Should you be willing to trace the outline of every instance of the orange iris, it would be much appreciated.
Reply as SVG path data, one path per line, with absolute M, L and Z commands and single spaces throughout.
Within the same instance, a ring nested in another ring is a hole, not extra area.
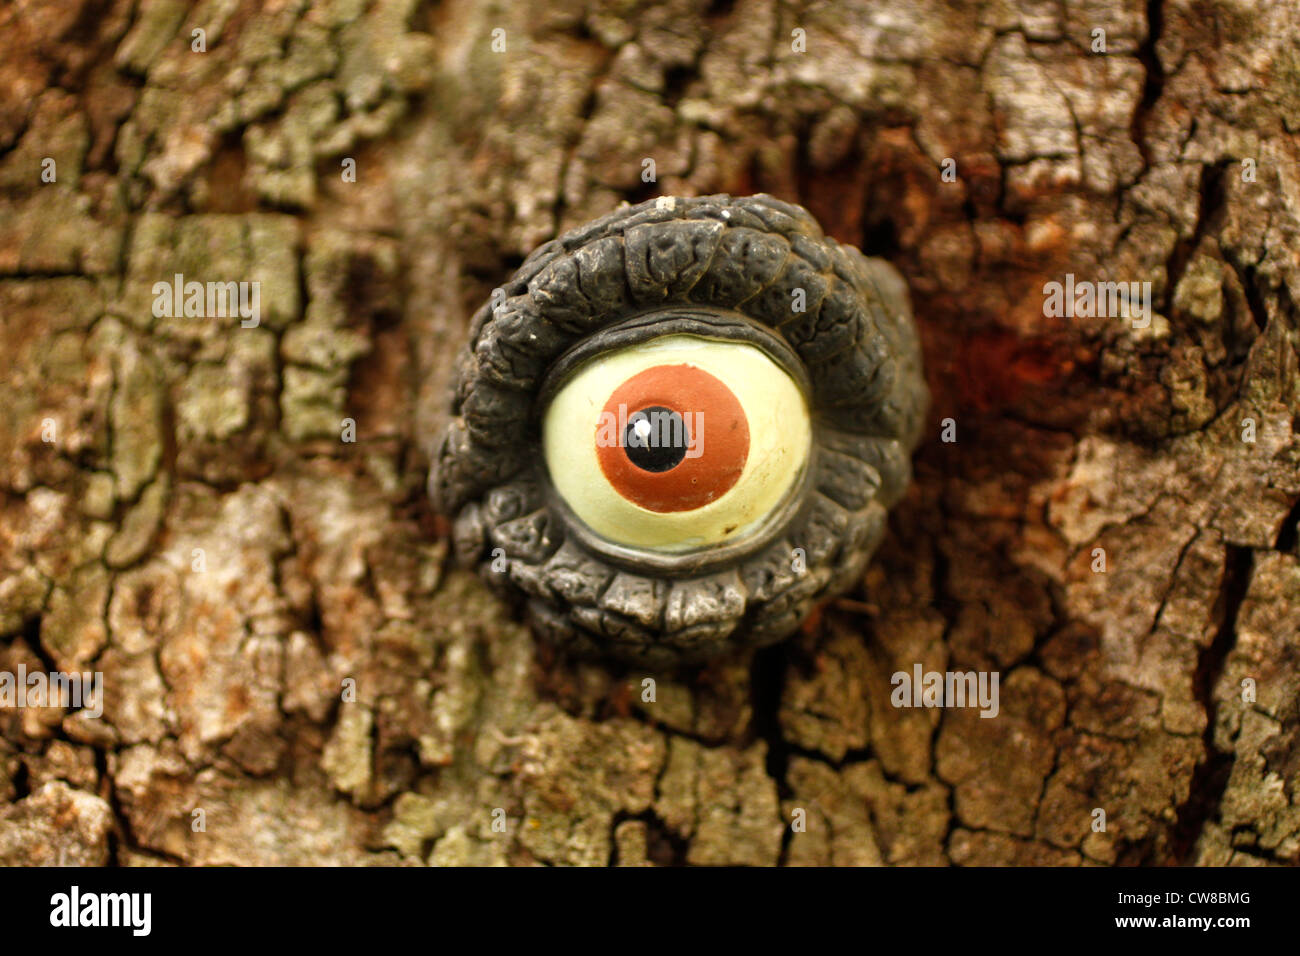
M 656 365 L 629 378 L 611 393 L 596 429 L 597 457 L 604 475 L 618 493 L 641 508 L 660 513 L 696 510 L 721 497 L 739 481 L 749 453 L 749 426 L 742 407 L 732 390 L 716 377 L 690 364 Z

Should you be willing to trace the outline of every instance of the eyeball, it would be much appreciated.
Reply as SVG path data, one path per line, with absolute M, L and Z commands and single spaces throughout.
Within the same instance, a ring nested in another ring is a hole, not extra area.
M 435 506 L 450 518 L 456 556 L 504 596 L 522 601 L 535 634 L 583 657 L 611 657 L 655 668 L 702 661 L 734 648 L 762 646 L 792 634 L 820 600 L 862 585 L 864 566 L 884 535 L 886 511 L 906 490 L 927 401 L 918 339 L 902 278 L 888 265 L 828 238 L 807 211 L 769 196 L 662 198 L 623 208 L 537 248 L 475 315 L 457 362 L 449 420 L 433 451 L 429 487 Z
M 560 388 L 543 415 L 542 446 L 550 482 L 571 511 L 595 536 L 617 545 L 676 553 L 695 551 L 748 537 L 786 500 L 803 474 L 810 450 L 811 426 L 807 400 L 797 382 L 771 357 L 756 345 L 669 334 L 592 358 Z

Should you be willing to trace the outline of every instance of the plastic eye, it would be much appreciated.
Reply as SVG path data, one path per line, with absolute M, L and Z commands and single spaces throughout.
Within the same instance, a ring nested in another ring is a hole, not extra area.
M 826 237 L 807 211 L 769 196 L 662 198 L 617 210 L 539 247 L 475 316 L 458 362 L 450 416 L 434 453 L 429 487 L 436 506 L 451 519 L 456 555 L 505 596 L 523 600 L 536 635 L 585 656 L 610 656 L 657 667 L 700 661 L 732 648 L 758 646 L 789 636 L 820 600 L 862 584 L 865 564 L 885 533 L 886 509 L 904 493 L 927 402 L 919 344 L 902 279 L 890 266 Z
M 756 346 L 673 334 L 592 358 L 562 386 L 543 415 L 543 452 L 552 483 L 577 518 L 595 534 L 615 544 L 681 553 L 747 537 L 790 495 L 807 462 L 812 431 L 807 404 L 799 385 L 771 358 Z

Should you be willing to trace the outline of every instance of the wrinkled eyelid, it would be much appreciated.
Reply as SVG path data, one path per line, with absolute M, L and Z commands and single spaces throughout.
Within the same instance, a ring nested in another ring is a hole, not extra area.
M 428 489 L 438 509 L 451 518 L 456 554 L 497 588 L 525 600 L 536 635 L 584 657 L 605 656 L 654 667 L 697 663 L 732 648 L 757 646 L 788 637 L 819 601 L 861 584 L 864 567 L 886 532 L 885 515 L 910 482 L 910 455 L 925 428 L 927 401 L 921 345 L 903 278 L 891 265 L 828 238 L 808 210 L 768 195 L 659 197 L 582 224 L 533 251 L 502 289 L 515 308 L 476 312 L 469 346 L 457 357 L 451 415 L 435 448 Z M 812 437 L 798 487 L 751 537 L 682 554 L 618 546 L 597 539 L 573 513 L 549 479 L 542 451 L 541 412 L 557 388 L 587 359 L 670 331 L 757 345 L 788 373 L 809 412 Z M 800 310 L 793 295 L 806 291 Z

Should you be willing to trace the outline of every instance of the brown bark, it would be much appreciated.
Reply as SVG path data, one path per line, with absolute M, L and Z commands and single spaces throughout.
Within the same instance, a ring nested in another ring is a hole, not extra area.
M 104 718 L 51 709 L 0 710 L 0 862 L 236 863 L 1293 863 L 1300 861 L 1300 608 L 1298 381 L 1300 14 L 1286 0 L 735 3 L 417 3 L 76 0 L 8 5 L 0 23 L 0 669 L 102 671 Z M 793 643 L 675 677 L 557 660 L 475 578 L 446 566 L 446 526 L 424 497 L 429 442 L 442 422 L 451 359 L 471 313 L 535 245 L 628 199 L 760 190 L 807 206 L 833 236 L 893 262 L 910 282 L 934 403 L 913 482 L 856 597 L 830 605 Z M 1000 672 L 1001 715 L 890 707 L 890 674 L 926 668 Z M 1069 274 L 1086 281 L 1152 281 L 1156 316 L 1145 331 L 1119 319 L 1048 318 L 1042 287 Z M 261 282 L 261 321 L 153 318 L 153 285 L 173 277 Z M 644 677 L 658 678 L 656 702 L 642 702 Z M 658 182 L 642 183 L 643 158 L 655 159 Z

